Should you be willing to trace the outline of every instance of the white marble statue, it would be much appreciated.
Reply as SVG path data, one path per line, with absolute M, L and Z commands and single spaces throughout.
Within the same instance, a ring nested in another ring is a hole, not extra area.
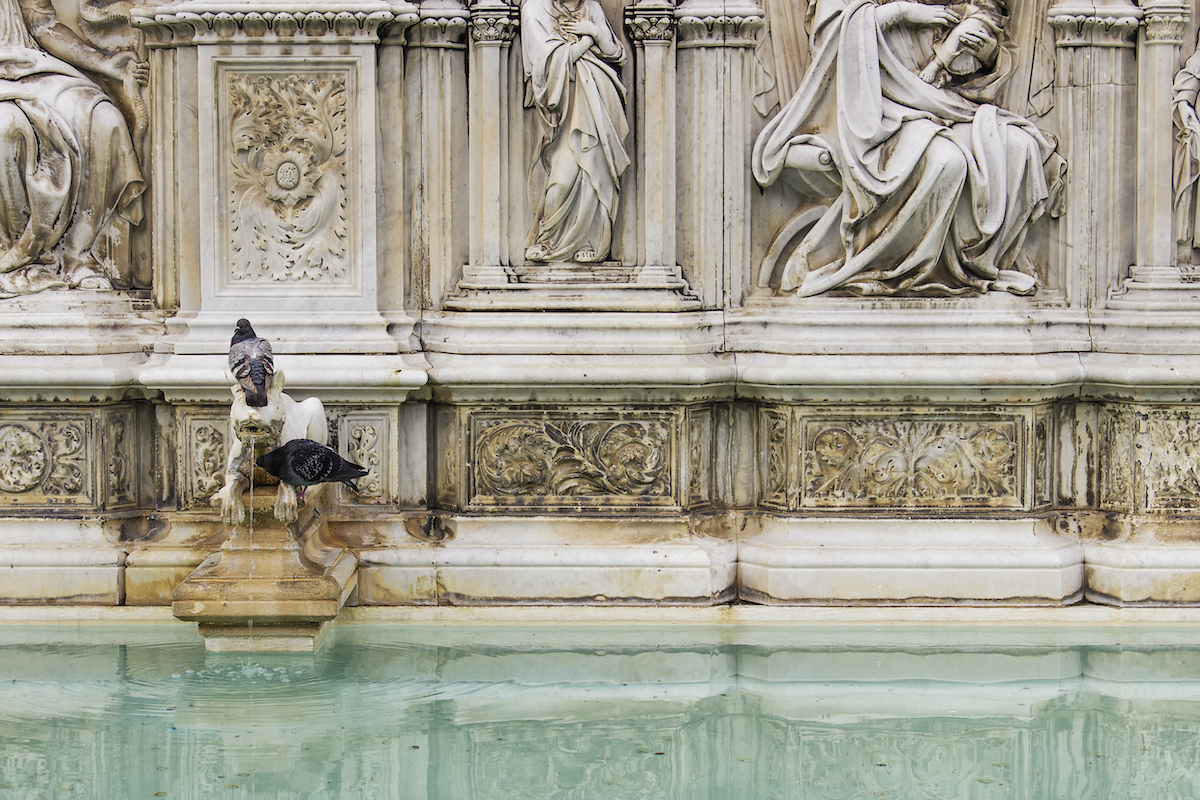
M 1197 101 L 1200 94 L 1200 50 L 1190 56 L 1175 77 L 1173 87 L 1173 116 L 1178 131 L 1173 178 L 1176 240 L 1178 247 L 1178 257 L 1180 265 L 1192 265 L 1195 260 L 1193 251 L 1200 247 L 1200 225 L 1196 225 L 1200 212 L 1200 205 L 1197 201 L 1197 193 L 1200 188 L 1200 120 L 1197 115 Z
M 623 87 L 614 66 L 624 63 L 625 53 L 597 0 L 524 0 L 521 6 L 522 47 L 526 80 L 526 105 L 535 109 L 543 130 L 530 181 L 535 218 L 526 243 L 526 257 L 533 262 L 599 262 L 608 256 L 620 190 L 620 177 L 630 162 L 624 143 L 629 131 L 625 115 Z M 544 191 L 537 171 L 545 169 Z
M 760 284 L 807 297 L 836 289 L 864 295 L 957 294 L 997 290 L 1026 294 L 1036 290 L 1035 269 L 1021 250 L 1030 224 L 1049 211 L 1058 214 L 1065 164 L 1056 151 L 1056 142 L 1027 120 L 993 104 L 1013 64 L 1013 46 L 1004 34 L 1009 12 L 1004 0 L 928 3 L 879 0 L 821 0 L 809 6 L 813 63 L 795 94 L 763 130 L 752 151 L 753 174 L 763 187 L 783 179 L 799 191 L 805 202 L 796 216 L 778 233 L 765 261 Z M 801 240 L 785 260 L 783 244 Z
M 90 45 L 56 19 L 50 0 L 0 0 L 0 298 L 59 288 L 112 289 L 112 278 L 124 283 L 128 276 L 110 274 L 92 250 L 116 214 L 134 225 L 141 221 L 144 184 L 126 120 L 107 94 L 81 70 L 105 77 L 130 94 L 147 81 L 147 66 L 129 51 L 109 52 Z

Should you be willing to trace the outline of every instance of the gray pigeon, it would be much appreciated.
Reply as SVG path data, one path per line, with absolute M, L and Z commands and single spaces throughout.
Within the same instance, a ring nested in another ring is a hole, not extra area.
M 367 470 L 356 464 L 345 460 L 333 449 L 308 439 L 295 439 L 259 457 L 256 464 L 288 485 L 302 487 L 327 482 L 340 481 L 356 492 L 357 488 L 353 481 L 368 474 Z
M 265 407 L 268 402 L 267 392 L 269 383 L 274 373 L 272 350 L 270 342 L 257 336 L 248 320 L 243 318 L 238 320 L 235 333 L 232 338 L 229 354 L 229 368 L 243 389 L 247 405 L 253 407 Z

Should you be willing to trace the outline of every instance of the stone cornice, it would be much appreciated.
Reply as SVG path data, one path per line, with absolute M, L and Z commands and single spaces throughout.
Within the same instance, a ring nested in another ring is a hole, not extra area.
M 1048 11 L 1048 21 L 1055 31 L 1058 47 L 1132 47 L 1145 12 L 1126 0 L 1099 0 L 1095 2 L 1082 2 L 1078 0 L 1066 0 L 1055 5 Z
M 325 2 L 258 0 L 251 2 L 212 2 L 208 0 L 188 0 L 170 5 L 133 7 L 130 12 L 130 23 L 145 33 L 147 46 L 168 47 L 213 42 L 263 42 L 268 43 L 377 42 L 382 26 L 407 27 L 418 21 L 416 6 L 366 0 L 357 3 L 332 0 Z

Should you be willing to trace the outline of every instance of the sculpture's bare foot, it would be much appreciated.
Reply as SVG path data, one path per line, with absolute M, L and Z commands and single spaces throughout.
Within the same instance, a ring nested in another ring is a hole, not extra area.
M 281 482 L 278 487 L 274 508 L 274 514 L 279 521 L 286 523 L 294 522 L 298 515 L 298 507 L 296 491 L 293 487 L 285 483 Z
M 6 273 L 0 273 L 0 298 L 8 298 L 35 293 L 48 290 L 59 290 L 69 288 L 68 284 L 59 279 L 52 270 L 35 265 L 31 265 Z
M 549 249 L 544 245 L 536 244 L 526 250 L 526 259 L 533 262 L 542 262 L 546 261 L 549 255 Z
M 1037 279 L 1033 276 L 1013 270 L 1000 270 L 996 279 L 990 288 L 995 291 L 1003 291 L 1022 296 L 1032 295 L 1037 289 Z
M 579 263 L 593 263 L 600 260 L 596 251 L 591 248 L 581 248 L 574 253 L 574 260 Z
M 110 280 L 94 267 L 88 264 L 79 264 L 66 270 L 65 279 L 67 284 L 72 287 L 87 290 L 112 290 L 113 286 Z

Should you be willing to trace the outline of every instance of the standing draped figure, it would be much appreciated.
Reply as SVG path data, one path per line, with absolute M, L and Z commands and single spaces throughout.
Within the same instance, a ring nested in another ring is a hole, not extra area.
M 1200 247 L 1200 227 L 1197 223 L 1200 211 L 1197 195 L 1200 184 L 1200 120 L 1197 116 L 1197 100 L 1200 95 L 1200 50 L 1190 56 L 1175 77 L 1173 87 L 1173 117 L 1178 131 L 1174 162 L 1174 201 L 1176 239 L 1179 265 L 1190 266 L 1194 263 L 1194 250 Z
M 624 106 L 624 91 L 614 66 L 624 63 L 625 53 L 597 0 L 524 0 L 521 7 L 521 33 L 526 86 L 526 106 L 536 109 L 542 132 L 530 180 L 534 221 L 526 242 L 526 258 L 536 262 L 574 261 L 584 263 L 601 261 L 609 254 L 620 189 L 620 178 L 630 161 L 623 144 L 629 133 Z M 537 173 L 540 168 L 546 171 L 544 192 Z
M 92 251 L 116 214 L 134 225 L 141 221 L 144 184 L 126 120 L 104 91 L 80 69 L 102 76 L 130 90 L 146 81 L 146 69 L 131 52 L 107 52 L 89 44 L 56 20 L 50 0 L 0 0 L 0 298 L 57 288 L 112 289 L 112 279 L 126 283 L 129 276 L 111 274 Z
M 1049 211 L 1057 213 L 1065 164 L 1056 151 L 1056 142 L 1030 122 L 993 104 L 1001 84 L 1013 66 L 1013 50 L 1004 32 L 1008 17 L 1005 0 L 929 3 L 877 0 L 820 0 L 810 5 L 813 63 L 796 93 L 764 129 L 753 148 L 752 165 L 757 182 L 766 187 L 783 178 L 807 201 L 786 232 L 803 237 L 784 263 L 764 264 L 763 284 L 807 297 L 836 289 L 864 295 L 956 294 L 1000 290 L 1023 294 L 1033 292 L 1037 283 L 1022 247 L 1030 224 Z

